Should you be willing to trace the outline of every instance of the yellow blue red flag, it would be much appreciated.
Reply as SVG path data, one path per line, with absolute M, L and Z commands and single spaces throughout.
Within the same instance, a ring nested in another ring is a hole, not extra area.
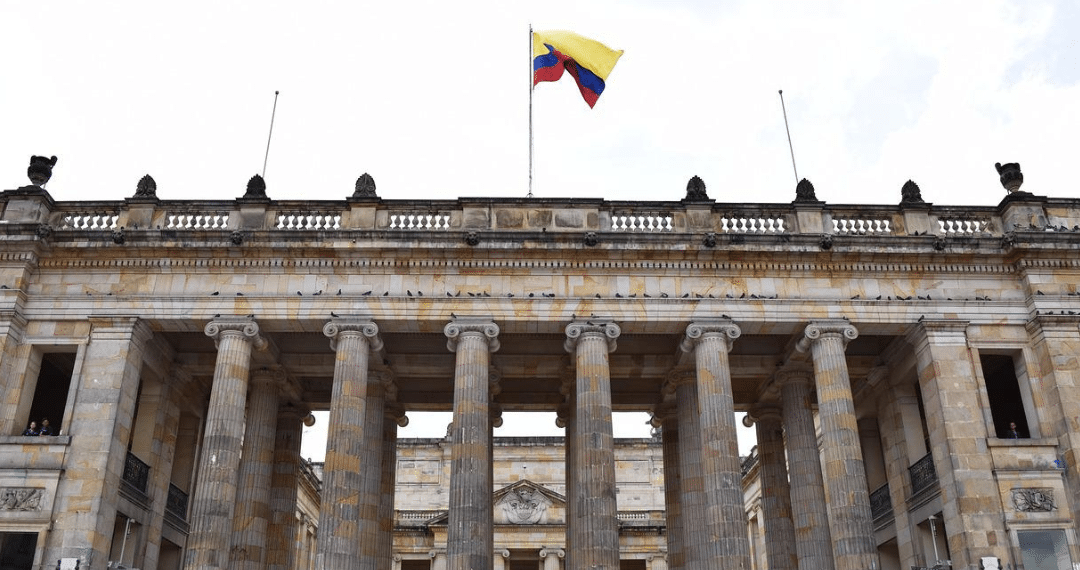
M 533 32 L 532 40 L 533 56 L 533 86 L 542 81 L 556 81 L 561 78 L 564 70 L 568 71 L 575 80 L 584 99 L 589 106 L 593 107 L 604 90 L 608 76 L 623 53 L 623 50 L 613 50 L 601 43 L 568 31 L 541 31 Z

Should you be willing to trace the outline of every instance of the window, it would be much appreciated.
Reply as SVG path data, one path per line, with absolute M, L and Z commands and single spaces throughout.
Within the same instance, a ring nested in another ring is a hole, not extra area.
M 63 428 L 61 424 L 64 414 L 76 357 L 76 353 L 47 353 L 42 355 L 33 398 L 27 422 L 35 421 L 40 429 L 44 419 L 48 419 L 52 435 L 58 435 Z
M 1037 531 L 1018 531 L 1018 537 L 1023 563 L 1025 570 L 1070 570 L 1072 566 L 1064 530 L 1041 530 Z
M 980 362 L 996 436 L 1003 439 L 1027 438 L 1032 437 L 1027 410 L 1031 398 L 1026 398 L 1019 379 L 1016 361 L 1012 355 L 990 354 L 980 354 Z M 1015 423 L 1015 430 L 1010 426 Z

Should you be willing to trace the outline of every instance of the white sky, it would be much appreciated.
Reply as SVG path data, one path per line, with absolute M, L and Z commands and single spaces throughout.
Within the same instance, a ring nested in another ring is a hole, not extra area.
M 529 28 L 569 29 L 625 51 L 595 109 L 588 109 L 570 78 L 539 85 L 534 94 L 536 196 L 680 200 L 691 175 L 700 175 L 719 202 L 791 202 L 795 184 L 777 89 L 783 88 L 800 177 L 813 181 L 819 199 L 832 203 L 898 204 L 902 183 L 914 178 L 929 203 L 994 205 L 1004 196 L 993 163 L 1021 162 L 1026 191 L 1053 197 L 1080 197 L 1075 175 L 1080 127 L 1080 3 L 1074 1 L 816 1 L 630 0 L 514 2 L 497 1 L 205 2 L 90 1 L 42 2 L 0 0 L 0 188 L 22 187 L 30 154 L 60 157 L 49 190 L 57 200 L 118 200 L 132 196 L 142 174 L 155 176 L 159 198 L 171 200 L 237 198 L 250 176 L 262 170 L 274 90 L 281 90 L 267 172 L 268 195 L 276 199 L 345 199 L 362 172 L 374 175 L 380 196 L 390 199 L 450 199 L 462 196 L 525 196 L 528 185 Z

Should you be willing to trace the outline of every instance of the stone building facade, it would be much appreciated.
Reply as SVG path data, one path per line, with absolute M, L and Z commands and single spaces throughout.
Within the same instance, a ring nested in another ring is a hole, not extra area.
M 57 201 L 43 188 L 54 160 L 31 164 L 31 185 L 0 194 L 0 549 L 16 568 L 105 568 L 113 561 L 140 568 L 231 569 L 296 568 L 300 423 L 310 410 L 329 410 L 330 429 L 312 566 L 317 569 L 391 567 L 397 430 L 410 410 L 452 410 L 444 567 L 453 570 L 496 567 L 492 428 L 503 410 L 554 410 L 566 432 L 565 530 L 559 567 L 617 569 L 623 558 L 611 413 L 618 410 L 652 411 L 663 434 L 666 564 L 669 568 L 747 569 L 752 558 L 735 436 L 735 411 L 747 411 L 758 430 L 763 553 L 752 557 L 772 569 L 838 570 L 920 567 L 1065 569 L 1080 561 L 1073 509 L 1080 507 L 1080 258 L 1080 201 L 1021 193 L 1018 165 L 1000 167 L 1008 195 L 994 207 L 950 207 L 926 203 L 912 182 L 903 187 L 899 206 L 832 205 L 818 200 L 809 181 L 800 183 L 792 204 L 714 202 L 696 177 L 681 201 L 624 202 L 589 199 L 388 200 L 377 197 L 372 177 L 362 176 L 350 198 L 338 201 L 272 200 L 258 176 L 239 199 L 197 202 L 161 199 L 149 175 L 123 201 Z M 58 435 L 22 436 L 27 424 L 47 417 Z

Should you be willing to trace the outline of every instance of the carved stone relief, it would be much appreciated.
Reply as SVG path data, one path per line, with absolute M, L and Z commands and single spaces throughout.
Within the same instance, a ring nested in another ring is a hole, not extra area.
M 501 498 L 497 506 L 501 509 L 510 523 L 515 524 L 535 524 L 539 522 L 551 501 L 539 491 L 533 488 L 522 486 L 509 492 Z
M 1040 488 L 1022 488 L 1012 490 L 1012 501 L 1016 510 L 1022 512 L 1049 512 L 1056 508 L 1054 501 L 1052 489 Z
M 44 488 L 2 488 L 0 491 L 0 511 L 36 511 L 41 510 L 41 501 L 44 495 Z

